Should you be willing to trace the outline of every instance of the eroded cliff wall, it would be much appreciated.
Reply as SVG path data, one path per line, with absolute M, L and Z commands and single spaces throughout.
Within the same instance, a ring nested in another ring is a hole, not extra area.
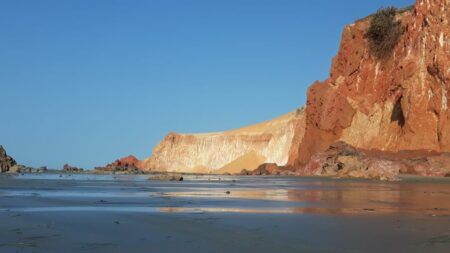
M 388 151 L 415 150 L 450 151 L 450 115 L 448 107 L 450 68 L 450 45 L 449 38 L 450 0 L 418 0 L 413 8 L 397 14 L 397 18 L 405 29 L 397 45 L 388 59 L 378 60 L 370 53 L 366 34 L 370 21 L 370 17 L 345 27 L 338 55 L 334 58 L 329 79 L 323 82 L 317 82 L 308 89 L 304 132 L 294 137 L 297 147 L 292 147 L 288 164 L 295 167 L 301 167 L 306 164 L 312 155 L 325 150 L 334 142 L 341 140 L 357 148 L 384 150 Z
M 141 162 L 146 169 L 165 171 L 204 172 L 237 172 L 242 169 L 252 170 L 262 163 L 274 163 L 296 168 L 304 168 L 312 156 L 324 151 L 337 141 L 343 141 L 358 149 L 387 151 L 392 152 L 418 150 L 444 152 L 450 152 L 450 128 L 448 104 L 450 76 L 450 25 L 450 0 L 418 0 L 413 7 L 398 12 L 396 18 L 404 29 L 398 42 L 388 58 L 380 60 L 371 53 L 366 34 L 372 17 L 368 17 L 349 25 L 344 29 L 338 54 L 333 60 L 330 76 L 326 81 L 314 83 L 308 90 L 306 109 L 291 113 L 274 120 L 249 127 L 227 132 L 191 135 L 171 133 L 156 147 L 152 156 Z
M 148 170 L 159 171 L 205 173 L 235 173 L 239 172 L 243 169 L 252 170 L 264 163 L 275 163 L 279 165 L 285 165 L 288 161 L 288 157 L 293 140 L 294 132 L 299 136 L 301 129 L 304 129 L 304 109 L 300 109 L 270 121 L 239 129 L 224 132 L 201 134 L 183 134 L 171 133 L 165 137 L 163 141 L 155 148 L 151 157 L 142 161 L 140 166 Z

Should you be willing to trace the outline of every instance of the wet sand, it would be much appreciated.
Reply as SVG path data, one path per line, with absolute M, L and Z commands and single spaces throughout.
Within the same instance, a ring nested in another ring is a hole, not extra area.
M 0 252 L 329 252 L 450 252 L 450 179 L 437 180 L 408 178 L 401 182 L 382 182 L 359 180 L 337 180 L 321 178 L 241 177 L 195 176 L 187 176 L 183 182 L 171 182 L 149 181 L 142 176 L 78 175 L 37 174 L 14 176 L 0 176 Z

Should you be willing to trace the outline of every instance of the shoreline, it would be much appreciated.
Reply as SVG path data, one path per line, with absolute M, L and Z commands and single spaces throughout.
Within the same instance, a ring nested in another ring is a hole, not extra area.
M 60 252 L 65 249 L 69 252 L 198 252 L 309 252 L 313 253 L 334 252 L 446 252 L 450 249 L 450 204 L 447 200 L 450 195 L 449 183 L 424 181 L 408 182 L 387 182 L 355 179 L 337 180 L 313 177 L 306 178 L 269 176 L 265 177 L 249 176 L 227 176 L 210 180 L 211 176 L 187 176 L 183 182 L 154 181 L 148 180 L 145 175 L 108 175 L 78 174 L 61 178 L 50 174 L 29 174 L 15 177 L 0 177 L 0 252 Z
M 118 176 L 123 175 L 127 176 L 138 175 L 146 176 L 155 175 L 175 175 L 190 176 L 194 177 L 196 176 L 203 177 L 201 176 L 224 177 L 233 177 L 244 178 L 248 177 L 263 178 L 277 177 L 275 178 L 289 178 L 322 179 L 339 180 L 343 181 L 348 180 L 375 181 L 381 181 L 376 179 L 366 178 L 339 177 L 327 175 L 257 175 L 228 174 L 217 174 L 193 173 L 171 172 L 144 172 L 136 174 L 134 173 L 125 173 L 105 172 L 101 173 L 90 170 L 85 170 L 81 172 L 70 172 L 62 170 L 57 170 L 49 169 L 44 172 L 0 173 L 0 176 L 36 175 L 107 175 Z M 421 182 L 439 182 L 450 183 L 450 177 L 425 176 L 421 175 L 407 174 L 398 175 L 399 180 L 390 181 L 391 182 L 401 181 L 408 182 L 412 182 L 416 181 Z M 389 180 L 385 181 L 389 182 Z

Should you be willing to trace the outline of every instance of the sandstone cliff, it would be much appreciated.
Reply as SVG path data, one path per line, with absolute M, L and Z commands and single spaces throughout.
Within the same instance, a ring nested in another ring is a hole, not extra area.
M 237 173 L 244 169 L 253 170 L 263 163 L 275 163 L 279 165 L 285 165 L 288 161 L 288 154 L 293 142 L 294 131 L 297 135 L 297 143 L 300 138 L 299 136 L 304 128 L 304 109 L 299 109 L 270 121 L 239 129 L 224 132 L 201 134 L 183 134 L 171 133 L 165 137 L 163 141 L 155 148 L 152 156 L 142 161 L 139 167 L 154 171 L 186 172 L 197 173 Z
M 312 156 L 327 149 L 332 143 L 341 140 L 359 149 L 391 151 L 395 152 L 403 150 L 421 150 L 443 152 L 450 152 L 450 114 L 448 107 L 450 68 L 450 27 L 448 23 L 450 18 L 450 0 L 418 0 L 413 8 L 398 13 L 396 17 L 404 28 L 404 32 L 389 58 L 378 61 L 370 52 L 366 35 L 371 16 L 345 27 L 338 55 L 334 58 L 329 79 L 323 82 L 317 82 L 308 89 L 304 131 L 298 131 L 298 136 L 293 137 L 295 146 L 291 150 L 288 164 L 297 168 L 303 168 Z
M 450 27 L 448 23 L 450 16 L 450 0 L 418 0 L 414 6 L 397 12 L 394 19 L 400 24 L 401 32 L 395 46 L 386 58 L 375 57 L 369 42 L 368 31 L 374 16 L 367 17 L 345 27 L 338 54 L 333 60 L 330 76 L 327 80 L 315 83 L 308 89 L 306 109 L 286 115 L 278 119 L 246 128 L 220 133 L 189 135 L 171 133 L 155 149 L 153 156 L 140 163 L 147 169 L 166 171 L 235 173 L 242 169 L 253 170 L 263 163 L 275 163 L 293 170 L 299 175 L 311 175 L 335 173 L 339 175 L 375 175 L 380 178 L 401 173 L 414 173 L 424 175 L 448 175 L 450 168 L 443 166 L 449 154 L 438 154 L 450 151 L 450 128 L 448 104 L 450 76 Z M 404 154 L 411 151 L 408 162 L 396 159 L 394 154 Z M 274 165 L 266 165 L 257 170 L 265 173 L 270 171 L 283 172 L 273 169 Z M 341 154 L 341 147 L 344 154 L 353 149 L 359 150 L 351 156 Z M 386 171 L 380 175 L 375 171 Z M 340 171 L 345 166 L 344 172 Z

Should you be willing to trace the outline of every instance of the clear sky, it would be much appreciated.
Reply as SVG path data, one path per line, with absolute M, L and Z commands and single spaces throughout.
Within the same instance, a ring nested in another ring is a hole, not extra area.
M 264 121 L 293 110 L 304 104 L 307 87 L 316 80 L 322 80 L 328 77 L 332 57 L 336 54 L 343 26 L 376 11 L 381 6 L 405 6 L 413 4 L 413 0 L 349 0 L 345 1 L 325 0 L 304 1 L 300 0 L 138 0 L 46 1 L 2 0 L 0 7 L 0 144 L 20 163 L 33 166 L 47 165 L 58 169 L 65 163 L 86 168 L 107 163 L 119 157 L 134 154 L 141 159 L 150 155 L 155 145 L 170 131 L 183 132 L 219 131 Z

